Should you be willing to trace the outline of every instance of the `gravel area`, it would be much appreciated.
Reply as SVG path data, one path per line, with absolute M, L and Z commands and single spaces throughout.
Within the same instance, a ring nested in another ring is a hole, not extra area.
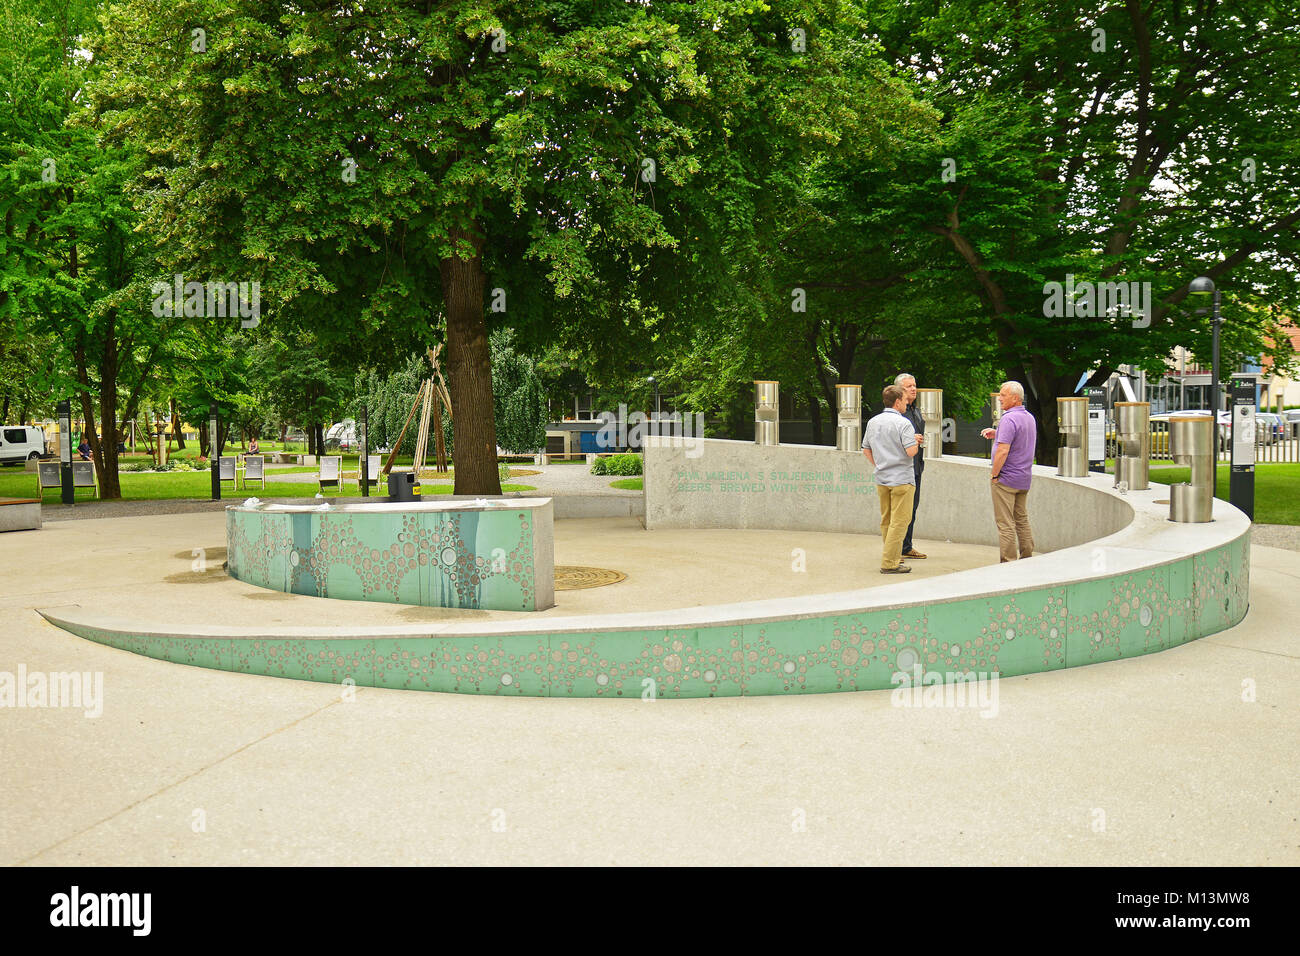
M 1300 526 L 1261 524 L 1256 523 L 1252 526 L 1251 533 L 1252 544 L 1295 551 L 1300 551 Z

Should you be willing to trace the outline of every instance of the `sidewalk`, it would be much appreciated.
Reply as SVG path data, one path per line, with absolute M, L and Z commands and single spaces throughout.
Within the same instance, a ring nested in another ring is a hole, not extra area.
M 95 597 L 146 610 L 155 603 L 156 570 L 130 557 L 155 548 L 186 575 L 188 549 L 219 541 L 215 514 L 203 529 L 159 518 L 85 522 L 0 537 L 0 571 L 11 587 L 0 597 L 0 671 L 103 673 L 103 716 L 88 718 L 78 709 L 0 709 L 0 750 L 12 771 L 0 781 L 0 862 L 8 864 L 150 865 L 525 864 L 865 864 L 1298 865 L 1300 857 L 1295 801 L 1300 727 L 1300 553 L 1253 546 L 1250 611 L 1239 627 L 1168 651 L 1127 660 L 1000 681 L 996 718 L 965 709 L 895 707 L 889 692 L 671 701 L 471 697 L 317 684 L 174 665 L 84 641 L 45 623 L 30 608 Z M 708 570 L 657 581 L 680 601 L 709 594 Z M 789 561 L 789 536 L 745 555 L 753 565 Z M 290 596 L 267 592 L 263 614 L 278 615 Z M 218 613 L 196 589 L 189 615 Z M 41 543 L 43 566 L 18 543 L 22 534 Z M 695 550 L 693 559 L 717 565 L 726 552 Z M 56 546 L 56 535 L 79 541 L 75 558 Z

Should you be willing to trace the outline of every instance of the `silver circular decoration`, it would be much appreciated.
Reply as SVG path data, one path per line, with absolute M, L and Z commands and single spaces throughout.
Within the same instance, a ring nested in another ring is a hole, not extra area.
M 597 675 L 595 679 L 598 686 L 606 686 L 609 682 L 609 675 L 602 673 Z
M 898 652 L 896 659 L 896 669 L 900 671 L 911 672 L 919 663 L 919 657 L 916 651 L 911 648 L 904 648 Z
M 1139 614 L 1139 619 L 1142 626 L 1145 627 L 1149 627 L 1153 619 L 1153 612 L 1150 606 L 1144 604 L 1141 608 Z
M 717 678 L 716 672 L 712 670 L 706 670 L 703 675 L 704 681 L 711 683 L 715 682 Z
M 503 686 L 509 686 L 513 683 L 513 679 L 512 675 L 508 673 L 503 673 L 500 679 Z
M 1059 637 L 1059 628 L 1054 627 L 1049 630 L 1049 636 L 1054 639 Z
M 1014 640 L 1015 636 L 1015 631 L 1012 627 L 1005 630 L 1005 639 L 1009 641 Z
M 443 564 L 449 566 L 455 564 L 456 558 L 456 552 L 454 548 L 450 547 L 445 547 L 441 553 L 440 557 Z
M 796 669 L 796 665 L 794 661 L 786 661 L 782 666 L 783 671 L 788 674 L 792 674 Z

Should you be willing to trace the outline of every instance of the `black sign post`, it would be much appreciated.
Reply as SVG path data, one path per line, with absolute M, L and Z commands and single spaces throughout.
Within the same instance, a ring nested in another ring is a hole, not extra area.
M 217 403 L 211 403 L 210 407 L 209 428 L 209 445 L 210 453 L 209 457 L 211 477 L 211 500 L 217 501 L 221 499 L 220 448 L 218 443 L 219 427 L 219 412 Z
M 69 398 L 58 402 L 57 411 L 59 422 L 59 434 L 61 497 L 62 503 L 70 505 L 74 503 L 75 497 L 72 470 L 72 445 L 71 404 Z
M 1105 473 L 1106 446 L 1105 437 L 1106 412 L 1105 389 L 1100 387 L 1090 387 L 1085 390 L 1085 394 L 1088 399 L 1087 450 L 1090 471 Z
M 359 445 L 360 454 L 359 471 L 361 493 L 363 497 L 369 497 L 368 484 L 368 430 L 367 426 L 368 410 L 365 404 L 361 406 Z
M 1270 423 L 1258 420 L 1256 416 L 1256 380 L 1254 374 L 1234 374 L 1231 388 L 1231 427 L 1230 436 L 1231 458 L 1229 481 L 1229 500 L 1232 505 L 1242 511 L 1253 521 L 1255 497 L 1255 453 L 1258 427 L 1270 428 Z

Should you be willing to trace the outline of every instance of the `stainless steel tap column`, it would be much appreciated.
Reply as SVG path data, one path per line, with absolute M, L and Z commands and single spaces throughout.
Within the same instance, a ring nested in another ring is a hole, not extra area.
M 856 453 L 860 451 L 862 439 L 861 404 L 861 386 L 848 384 L 836 385 L 838 408 L 838 414 L 836 434 L 836 446 L 838 450 Z
M 1060 433 L 1060 441 L 1058 447 L 1058 475 L 1065 477 L 1086 477 L 1088 473 L 1088 465 L 1086 443 L 1086 431 L 1088 419 L 1088 399 L 1084 397 L 1058 397 L 1058 417 Z
M 759 445 L 779 446 L 779 383 L 775 381 L 755 381 L 755 443 Z
M 917 388 L 916 406 L 924 422 L 924 440 L 922 452 L 924 458 L 929 459 L 942 457 L 943 389 Z
M 1115 474 L 1115 486 L 1124 482 L 1128 490 L 1145 490 L 1149 488 L 1150 435 L 1150 402 L 1115 402 L 1115 409 L 1118 449 Z
M 1190 466 L 1190 483 L 1175 484 L 1170 487 L 1170 519 L 1177 522 L 1200 523 L 1211 521 L 1214 495 L 1215 461 L 1214 420 L 1211 416 L 1176 416 L 1169 419 L 1169 437 L 1172 459 L 1176 463 Z

